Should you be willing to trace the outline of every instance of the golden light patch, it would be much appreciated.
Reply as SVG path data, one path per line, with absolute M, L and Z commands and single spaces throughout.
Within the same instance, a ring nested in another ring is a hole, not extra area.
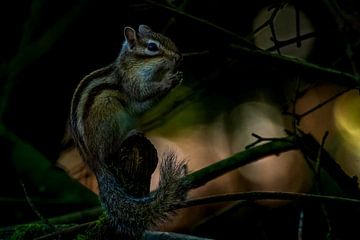
M 335 125 L 338 131 L 341 136 L 346 142 L 347 150 L 356 155 L 356 156 L 360 156 L 360 96 L 358 90 L 354 90 L 342 96 L 336 101 L 334 109 L 334 113 Z

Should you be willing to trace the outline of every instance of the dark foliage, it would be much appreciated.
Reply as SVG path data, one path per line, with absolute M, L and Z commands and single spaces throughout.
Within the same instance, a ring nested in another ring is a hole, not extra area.
M 240 2 L 243 6 L 239 7 L 232 1 L 149 1 L 145 0 L 129 1 L 102 1 L 85 0 L 67 1 L 28 0 L 24 1 L 1 1 L 0 6 L 0 26 L 2 30 L 2 43 L 0 47 L 0 207 L 0 239 L 11 235 L 14 225 L 39 221 L 36 210 L 46 219 L 99 206 L 98 197 L 68 176 L 54 165 L 62 148 L 62 141 L 69 111 L 71 96 L 79 80 L 93 70 L 109 64 L 118 54 L 123 38 L 123 27 L 146 24 L 158 31 L 162 31 L 175 40 L 181 51 L 185 53 L 184 70 L 184 85 L 192 89 L 206 110 L 206 119 L 200 120 L 210 122 L 222 111 L 230 110 L 243 101 L 255 98 L 257 92 L 261 91 L 277 106 L 281 107 L 291 99 L 293 92 L 289 92 L 296 84 L 294 79 L 299 75 L 305 83 L 330 82 L 353 89 L 359 87 L 359 51 L 360 37 L 359 5 L 357 0 L 337 1 L 285 1 L 305 13 L 314 26 L 316 39 L 306 62 L 294 61 L 284 56 L 272 55 L 256 48 L 251 37 L 252 31 L 252 22 L 259 10 L 265 7 L 280 8 L 282 2 L 265 0 Z M 347 205 L 335 201 L 327 203 L 297 200 L 279 208 L 269 209 L 254 204 L 252 199 L 238 199 L 250 201 L 240 203 L 222 214 L 194 228 L 191 234 L 218 239 L 234 239 L 234 235 L 242 239 L 298 239 L 298 232 L 302 231 L 302 239 L 359 239 L 359 204 Z M 357 179 L 347 176 L 326 152 L 321 157 L 321 174 L 324 187 L 315 186 L 312 193 L 359 199 Z M 316 170 L 318 151 L 323 147 L 309 136 L 296 132 L 300 139 L 295 136 L 294 147 L 301 149 Z M 90 216 L 77 217 L 71 224 L 80 224 L 97 220 L 100 210 Z M 199 177 L 196 172 L 187 179 L 197 179 L 201 185 L 213 177 Z M 50 231 L 46 222 L 39 230 L 42 236 Z M 283 43 L 273 36 L 274 50 Z M 164 239 L 156 235 L 146 235 L 146 239 Z M 293 116 L 298 122 L 302 116 Z M 187 240 L 192 237 L 180 236 Z M 26 191 L 20 185 L 24 183 Z M 297 43 L 301 41 L 294 36 Z

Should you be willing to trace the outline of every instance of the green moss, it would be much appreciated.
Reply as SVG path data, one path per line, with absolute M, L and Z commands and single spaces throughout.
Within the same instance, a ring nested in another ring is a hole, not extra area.
M 55 225 L 56 230 L 51 226 L 45 224 L 35 223 L 33 224 L 26 224 L 16 227 L 14 232 L 10 238 L 10 240 L 27 240 L 32 239 L 43 236 L 49 234 L 54 233 L 54 231 L 60 231 L 74 225 L 65 224 Z M 98 220 L 89 225 L 85 231 L 83 231 L 75 237 L 70 239 L 79 240 L 95 240 L 108 239 L 107 236 L 112 233 L 109 231 L 107 218 L 104 213 Z
M 51 227 L 45 224 L 25 224 L 27 225 L 22 225 L 16 228 L 14 233 L 13 234 L 10 239 L 13 240 L 24 240 L 31 239 L 47 234 L 51 233 L 53 230 Z
M 74 239 L 77 240 L 87 240 L 90 238 L 88 236 L 83 234 L 78 234 L 80 235 L 76 235 L 78 236 Z
M 105 237 L 107 234 L 108 224 L 106 215 L 104 214 L 101 216 L 100 216 L 98 220 L 89 226 L 88 230 L 85 231 L 85 233 L 78 234 L 75 239 L 76 240 L 85 240 L 104 239 L 108 239 Z

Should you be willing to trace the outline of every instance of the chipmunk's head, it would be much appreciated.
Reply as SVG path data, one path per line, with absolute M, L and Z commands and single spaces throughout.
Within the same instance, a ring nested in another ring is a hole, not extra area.
M 167 37 L 159 33 L 153 32 L 147 25 L 140 25 L 137 31 L 130 27 L 124 27 L 124 33 L 125 39 L 119 58 L 119 63 L 128 71 L 130 71 L 139 77 L 145 80 L 156 80 L 161 81 L 162 77 L 167 73 L 173 73 L 177 71 L 177 68 L 182 58 L 181 54 L 173 42 Z

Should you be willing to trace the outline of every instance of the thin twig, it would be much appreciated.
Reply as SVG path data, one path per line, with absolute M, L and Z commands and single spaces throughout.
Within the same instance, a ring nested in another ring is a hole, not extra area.
M 281 55 L 280 47 L 279 49 L 278 46 L 278 42 L 277 38 L 276 33 L 274 22 L 274 20 L 277 14 L 280 9 L 280 4 L 278 7 L 274 9 L 272 14 L 269 20 L 268 19 L 268 23 L 271 33 L 272 36 L 271 39 L 274 43 L 275 48 L 278 54 Z
M 277 49 L 278 48 L 280 49 L 286 46 L 303 41 L 307 39 L 313 38 L 317 35 L 316 34 L 315 32 L 312 32 L 308 33 L 291 38 L 287 40 L 277 41 L 277 45 L 275 47 L 275 45 L 264 50 L 267 51 L 273 51 Z
M 322 194 L 321 180 L 320 163 L 322 158 L 322 154 L 324 150 L 325 142 L 329 134 L 329 130 L 328 132 L 327 130 L 322 138 L 321 144 L 318 151 L 316 159 L 315 172 L 315 178 L 316 190 L 318 194 Z M 325 218 L 328 229 L 328 237 L 331 237 L 332 233 L 332 229 L 328 212 L 324 204 L 325 203 L 321 203 L 321 209 Z
M 247 38 L 250 38 L 250 35 L 252 39 L 255 38 L 255 37 L 259 31 L 263 29 L 268 26 L 268 20 L 267 20 L 254 30 Z
M 285 0 L 284 2 L 281 2 L 278 6 L 274 8 L 273 12 L 269 20 L 268 19 L 268 24 L 270 28 L 271 34 L 272 35 L 271 39 L 274 43 L 274 47 L 278 54 L 281 55 L 281 51 L 279 45 L 279 41 L 277 38 L 275 27 L 275 19 L 277 15 L 280 10 L 281 9 L 287 4 Z
M 55 231 L 55 226 L 59 229 L 58 225 L 69 224 L 80 223 L 80 222 L 84 223 L 85 221 L 88 222 L 84 224 L 89 224 L 93 223 L 100 217 L 103 212 L 103 211 L 102 207 L 98 206 L 100 207 L 96 207 L 77 212 L 75 212 L 55 217 L 49 218 L 47 220 L 50 224 L 50 225 L 54 226 L 53 231 L 54 233 Z M 8 231 L 10 235 L 18 227 L 23 225 L 15 225 L 17 226 L 4 227 L 0 228 L 0 240 L 2 235 L 2 233 L 7 233 Z M 40 224 L 44 222 L 42 221 L 38 221 L 29 223 L 30 224 Z M 59 232 L 56 234 L 60 233 L 62 232 Z
M 251 34 L 252 36 L 256 35 L 259 31 L 263 29 L 267 26 L 269 26 L 269 23 L 273 21 L 274 21 L 275 17 L 276 17 L 278 12 L 285 4 L 283 1 L 282 3 L 280 3 L 276 6 L 272 6 L 268 8 L 268 12 L 269 11 L 272 9 L 274 9 L 274 10 L 268 19 L 262 24 L 254 30 Z
M 260 136 L 254 133 L 250 134 L 257 139 L 256 140 L 256 141 L 246 146 L 245 145 L 245 149 L 249 149 L 249 148 L 253 147 L 258 144 L 265 141 L 285 141 L 289 142 L 289 140 L 288 139 L 280 138 L 276 138 L 274 137 L 268 138 Z
M 279 55 L 281 55 L 281 52 L 279 47 L 278 46 L 278 41 L 276 35 L 275 28 L 273 23 L 271 23 L 269 24 L 272 36 L 270 39 L 274 42 L 274 47 Z
M 277 15 L 281 8 L 283 8 L 285 5 L 284 1 L 283 3 L 278 4 L 278 6 L 274 7 L 274 9 L 270 17 L 267 22 L 268 25 L 270 29 L 272 37 L 271 36 L 271 40 L 274 42 L 274 46 L 278 54 L 281 55 L 281 52 L 279 47 L 278 46 L 278 41 L 275 28 L 275 24 L 274 22 Z
M 102 207 L 98 206 L 100 207 L 95 207 L 84 210 L 63 215 L 55 217 L 49 218 L 48 217 L 48 222 L 52 224 L 66 224 L 75 223 L 93 220 L 97 219 L 104 211 L 103 211 Z
M 341 91 L 333 96 L 311 108 L 305 112 L 301 114 L 298 115 L 299 120 L 300 119 L 306 116 L 322 107 L 332 101 L 349 91 L 353 89 L 354 88 L 346 88 L 345 90 Z
M 302 239 L 303 234 L 303 230 L 304 214 L 304 210 L 301 210 L 299 216 L 298 233 L 297 231 L 298 235 L 298 240 L 302 240 L 303 238 Z
M 291 74 L 295 73 L 301 76 L 307 76 L 311 79 L 315 79 L 316 82 L 320 78 L 327 82 L 332 83 L 339 85 L 353 88 L 357 87 L 358 81 L 357 76 L 350 73 L 345 72 L 330 68 L 320 66 L 295 57 L 281 56 L 277 54 L 273 54 L 264 50 L 257 50 L 251 49 L 238 45 L 230 44 L 228 49 L 224 48 L 223 51 L 227 55 L 245 58 L 249 61 L 256 61 L 257 64 L 265 63 L 273 68 L 278 68 L 287 73 Z
M 318 179 L 318 183 L 320 183 L 320 169 L 321 155 L 323 151 L 325 143 L 326 140 L 329 134 L 329 131 L 327 131 L 324 133 L 324 137 L 323 135 L 321 143 L 316 160 L 315 173 L 316 179 Z
M 296 102 L 306 95 L 306 93 L 318 86 L 318 82 L 311 83 L 302 89 L 301 88 L 301 84 L 300 76 L 298 75 L 294 78 L 296 79 L 296 83 L 295 92 L 293 98 L 291 98 L 284 104 L 283 105 L 281 109 L 282 109 L 282 113 L 286 115 L 296 116 Z M 289 107 L 291 111 L 291 112 L 288 111 Z M 293 125 L 294 128 L 294 122 L 292 125 Z M 296 132 L 295 130 L 294 133 Z
M 345 16 L 349 15 L 343 11 L 336 1 L 322 0 L 323 4 L 327 7 L 335 19 L 337 24 L 337 28 L 340 33 L 342 33 L 341 37 L 343 38 L 345 55 L 346 55 L 350 63 L 353 73 L 357 78 L 358 84 L 360 84 L 359 70 L 358 69 L 353 58 L 354 54 L 353 53 L 353 48 L 349 41 L 349 38 L 347 37 L 349 33 L 349 29 L 351 29 L 349 22 L 347 21 L 347 17 Z
M 210 53 L 210 51 L 208 50 L 202 50 L 204 51 L 191 52 L 187 52 L 182 54 L 183 57 L 187 57 L 206 55 Z
M 328 212 L 324 204 L 322 202 L 321 207 L 321 209 L 323 213 L 324 217 L 326 221 L 326 225 L 328 229 L 327 230 L 327 234 L 326 239 L 332 239 L 332 228 Z
M 190 207 L 207 204 L 211 204 L 228 201 L 244 201 L 267 200 L 284 200 L 305 201 L 326 202 L 339 203 L 343 204 L 350 205 L 360 206 L 360 200 L 335 196 L 330 196 L 314 194 L 303 193 L 283 192 L 240 192 L 242 193 L 237 193 L 217 195 L 212 196 L 193 199 L 188 200 L 182 203 L 174 204 L 174 209 L 178 209 Z M 90 227 L 96 223 L 96 221 L 90 222 L 66 228 L 50 234 L 36 238 L 35 240 L 45 240 L 52 239 L 60 234 L 64 236 L 78 232 Z
M 160 232 L 150 231 L 146 231 L 144 235 L 144 236 L 143 240 L 213 240 L 208 238 L 197 237 L 189 235 L 177 233 L 167 232 Z
M 321 163 L 321 167 L 331 178 L 335 180 L 337 184 L 344 193 L 349 194 L 349 196 L 353 196 L 358 199 L 360 199 L 360 194 L 357 177 L 350 177 L 343 171 L 341 167 L 330 155 L 324 148 L 321 156 L 323 158 L 320 163 Z M 307 159 L 311 160 L 311 164 L 309 165 L 315 174 L 315 161 L 318 154 L 319 149 L 320 145 L 316 139 L 310 134 L 306 134 L 299 130 L 300 137 L 299 137 L 297 142 L 301 151 Z
M 80 232 L 87 228 L 89 228 L 96 224 L 96 221 L 92 221 L 92 222 L 85 223 L 62 229 L 52 233 L 44 235 L 40 237 L 34 238 L 34 240 L 52 240 L 59 236 L 65 236 L 69 234 L 74 234 L 78 232 Z
M 42 222 L 52 228 L 55 229 L 53 225 L 49 223 L 49 221 L 41 215 L 37 208 L 36 208 L 28 194 L 25 186 L 22 180 L 20 180 L 20 183 L 23 189 L 25 196 L 27 202 L 33 211 L 38 217 L 41 221 Z
M 168 239 L 175 240 L 213 240 L 209 238 L 203 238 L 189 235 L 176 233 L 168 232 L 149 231 L 145 231 L 143 238 L 145 240 L 164 240 Z M 33 240 L 52 240 L 60 235 L 62 236 L 66 236 L 70 234 L 73 235 L 79 233 L 81 233 L 84 229 L 88 229 L 92 227 L 96 224 L 96 221 L 92 221 L 94 222 L 90 222 L 62 229 L 56 232 L 38 237 Z
M 299 89 L 298 95 L 297 96 L 297 100 L 298 100 L 305 96 L 305 94 L 311 90 L 316 88 L 319 84 L 319 82 L 315 82 L 317 81 L 314 82 L 309 84 L 301 90 Z
M 10 204 L 8 203 L 17 204 L 22 204 L 27 203 L 27 200 L 23 198 L 9 197 L 0 197 L 0 204 Z M 45 204 L 43 203 L 50 204 L 57 204 L 61 203 L 61 201 L 55 200 L 46 200 L 37 198 L 33 198 L 32 201 L 34 203 Z
M 300 123 L 301 119 L 310 114 L 314 112 L 320 108 L 334 100 L 347 92 L 355 88 L 346 88 L 346 89 L 340 92 L 329 98 L 318 104 L 301 114 L 298 114 L 294 112 L 290 112 L 284 111 L 283 114 L 286 115 L 292 116 L 295 120 L 296 119 L 298 125 Z
M 289 200 L 296 201 L 319 202 L 340 203 L 346 205 L 356 206 L 360 206 L 360 200 L 358 199 L 346 198 L 337 196 L 323 195 L 306 193 L 284 192 L 278 192 L 265 191 L 261 192 L 245 192 L 226 194 L 213 195 L 208 197 L 204 197 L 193 199 L 191 199 L 177 205 L 175 205 L 176 209 L 191 207 L 200 205 L 209 204 L 213 204 L 222 202 L 233 201 L 244 201 L 267 200 Z
M 236 39 L 243 45 L 252 49 L 258 49 L 255 45 L 244 38 L 233 32 L 216 24 L 201 18 L 195 16 L 185 12 L 165 5 L 151 0 L 145 0 L 145 2 L 146 2 L 153 5 L 167 10 L 175 13 L 193 20 L 200 23 L 204 24 L 224 33 L 227 35 Z

